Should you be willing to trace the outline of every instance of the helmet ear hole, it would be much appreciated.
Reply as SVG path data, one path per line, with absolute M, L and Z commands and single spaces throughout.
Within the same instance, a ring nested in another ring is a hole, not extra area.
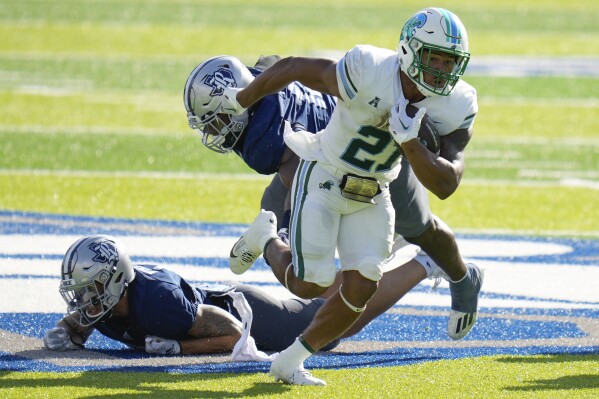
M 123 277 L 123 273 L 120 273 L 115 280 L 115 283 L 120 283 Z

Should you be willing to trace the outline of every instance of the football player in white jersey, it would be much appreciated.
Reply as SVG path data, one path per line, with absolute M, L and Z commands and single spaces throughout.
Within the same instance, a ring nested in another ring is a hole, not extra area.
M 335 273 L 335 248 L 339 253 L 344 280 L 337 293 L 330 297 L 317 313 L 313 321 L 291 346 L 280 353 L 271 366 L 270 372 L 277 380 L 300 385 L 326 385 L 324 381 L 314 377 L 303 368 L 303 363 L 311 354 L 339 336 L 354 323 L 377 288 L 384 259 L 388 256 L 392 241 L 394 214 L 389 193 L 389 183 L 397 176 L 400 166 L 400 146 L 421 184 L 441 199 L 449 197 L 457 188 L 464 172 L 464 150 L 472 135 L 472 126 L 477 110 L 475 89 L 460 80 L 470 59 L 466 30 L 457 16 L 441 8 L 428 8 L 417 12 L 403 27 L 397 52 L 368 46 L 355 46 L 338 62 L 321 58 L 289 57 L 281 60 L 255 79 L 245 89 L 225 88 L 222 112 L 238 114 L 267 94 L 274 93 L 293 81 L 298 81 L 313 89 L 336 96 L 340 100 L 327 127 L 315 135 L 296 133 L 287 135 L 286 143 L 302 160 L 294 178 L 290 234 L 291 250 L 277 238 L 275 214 L 263 211 L 231 250 L 231 269 L 236 273 L 243 273 L 263 251 L 277 278 L 292 292 L 301 297 L 316 297 L 332 285 Z M 423 211 L 424 218 L 416 234 L 402 234 L 409 242 L 419 245 L 451 278 L 452 309 L 448 326 L 450 337 L 459 339 L 469 332 L 476 319 L 478 294 L 482 285 L 483 271 L 474 264 L 464 264 L 451 230 L 428 211 Z M 429 152 L 416 138 L 424 111 L 441 126 L 442 139 L 440 156 Z M 405 191 L 429 209 L 426 199 L 416 193 L 418 188 L 405 186 Z M 420 109 L 412 119 L 406 112 L 409 103 Z

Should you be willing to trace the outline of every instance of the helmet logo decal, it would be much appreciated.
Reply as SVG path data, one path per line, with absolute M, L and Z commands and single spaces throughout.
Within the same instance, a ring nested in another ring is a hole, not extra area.
M 115 244 L 113 242 L 105 240 L 100 242 L 94 242 L 87 247 L 96 254 L 93 259 L 94 262 L 107 263 L 114 266 L 118 263 L 119 259 L 119 255 L 116 248 Z
M 400 40 L 404 40 L 404 39 L 408 40 L 415 35 L 417 28 L 421 28 L 425 24 L 427 20 L 427 16 L 423 13 L 419 13 L 411 18 L 411 19 L 407 21 L 403 28 L 400 36 Z
M 220 96 L 223 94 L 225 88 L 229 86 L 234 87 L 238 87 L 234 77 L 233 72 L 229 69 L 223 68 L 219 68 L 214 74 L 205 76 L 201 82 L 212 88 L 210 95 L 211 97 Z

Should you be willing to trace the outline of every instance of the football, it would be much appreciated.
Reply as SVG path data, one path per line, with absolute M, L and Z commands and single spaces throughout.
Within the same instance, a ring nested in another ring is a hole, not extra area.
M 438 155 L 440 152 L 440 136 L 437 128 L 433 120 L 426 113 L 421 122 L 420 131 L 419 129 L 418 138 L 423 145 L 430 151 Z M 406 108 L 406 112 L 410 117 L 414 117 L 418 110 L 418 108 L 410 104 L 408 104 Z M 398 146 L 402 155 L 404 155 L 403 151 L 400 146 Z

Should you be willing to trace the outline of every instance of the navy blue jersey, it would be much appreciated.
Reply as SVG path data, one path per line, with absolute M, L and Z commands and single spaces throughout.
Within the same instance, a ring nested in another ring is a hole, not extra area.
M 207 291 L 199 286 L 191 285 L 178 274 L 158 266 L 145 266 L 135 265 L 135 280 L 128 286 L 129 316 L 120 318 L 112 316 L 93 325 L 99 332 L 108 337 L 140 350 L 145 350 L 145 337 L 151 335 L 169 339 L 182 340 L 193 339 L 188 333 L 196 319 L 198 306 L 203 304 L 216 306 L 228 312 L 240 321 L 241 319 L 234 307 L 232 298 L 220 291 Z M 236 285 L 236 289 L 244 294 L 254 314 L 254 319 L 249 333 L 254 338 L 259 349 L 275 351 L 281 351 L 290 345 L 293 341 L 308 325 L 319 308 L 324 303 L 323 299 L 306 300 L 298 299 L 279 300 L 263 291 L 246 285 Z
M 178 340 L 190 338 L 187 333 L 195 321 L 198 305 L 205 301 L 205 294 L 189 285 L 186 281 L 174 272 L 159 267 L 147 266 L 135 266 L 135 278 L 128 288 L 129 313 L 128 317 L 120 318 L 112 317 L 106 320 L 98 322 L 94 327 L 104 335 L 133 347 L 140 349 L 145 348 L 145 336 L 150 335 Z
M 336 98 L 310 89 L 294 81 L 278 93 L 266 96 L 250 108 L 248 123 L 241 138 L 235 146 L 234 151 L 244 160 L 246 164 L 259 173 L 267 175 L 277 172 L 286 147 L 283 136 L 284 132 L 284 121 L 287 120 L 291 125 L 300 124 L 305 130 L 315 133 L 325 128 L 331 116 L 336 104 Z M 260 72 L 250 67 L 251 72 L 256 75 Z

